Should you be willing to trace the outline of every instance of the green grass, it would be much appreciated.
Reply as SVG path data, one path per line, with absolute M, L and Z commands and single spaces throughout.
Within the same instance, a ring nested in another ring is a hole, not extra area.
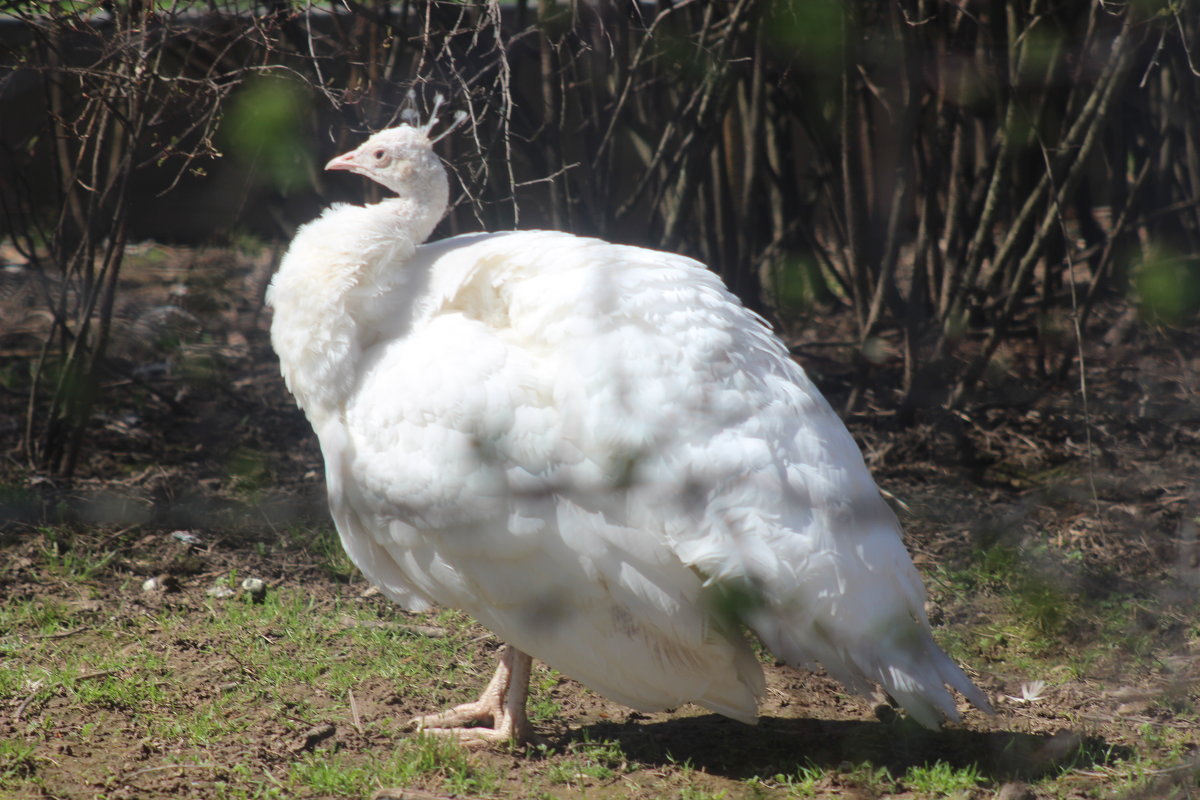
M 84 546 L 77 546 L 75 538 L 60 528 L 46 526 L 40 529 L 42 544 L 40 552 L 43 562 L 50 571 L 62 577 L 82 581 L 86 581 L 103 572 L 117 554 L 117 550 L 105 548 L 95 549 Z
M 294 795 L 286 787 L 265 770 L 256 770 L 248 764 L 234 764 L 228 768 L 224 775 L 217 777 L 212 784 L 213 797 L 217 800 L 282 800 Z
M 550 721 L 558 717 L 561 712 L 561 707 L 550 695 L 551 690 L 558 686 L 562 676 L 555 671 L 539 663 L 535 663 L 533 675 L 530 684 L 530 695 L 527 708 L 530 719 L 535 723 Z
M 292 547 L 300 548 L 318 561 L 321 568 L 333 579 L 346 582 L 358 573 L 342 546 L 337 533 L 332 527 L 325 526 L 314 528 L 294 526 L 286 530 L 284 534 Z
M 878 766 L 868 762 L 864 762 L 852 767 L 846 774 L 846 781 L 873 795 L 880 795 L 894 790 L 894 781 L 887 766 Z
M 492 793 L 498 784 L 494 770 L 477 765 L 466 750 L 456 743 L 439 737 L 419 735 L 403 741 L 390 757 L 381 762 L 365 764 L 340 753 L 308 754 L 292 766 L 289 778 L 291 783 L 323 795 L 348 796 L 365 796 L 380 787 L 409 785 L 418 780 L 438 786 L 446 792 L 459 795 L 477 795 Z
M 31 775 L 35 770 L 37 758 L 34 754 L 35 746 L 22 741 L 0 741 L 0 787 L 14 780 L 18 780 Z
M 1146 721 L 1107 739 L 1081 740 L 1026 774 L 1019 765 L 1039 759 L 1040 739 L 995 733 L 995 743 L 1012 742 L 1013 754 L 982 747 L 974 760 L 954 750 L 984 734 L 931 734 L 906 721 L 881 726 L 869 721 L 833 725 L 828 736 L 811 732 L 821 721 L 799 723 L 799 744 L 752 729 L 699 727 L 695 741 L 671 735 L 660 745 L 655 720 L 629 725 L 573 720 L 570 733 L 561 728 L 559 693 L 579 691 L 543 664 L 534 669 L 530 710 L 542 730 L 567 734 L 524 755 L 495 750 L 471 753 L 453 742 L 412 734 L 404 728 L 409 715 L 474 698 L 493 667 L 488 637 L 459 612 L 408 615 L 351 580 L 328 527 L 287 530 L 257 551 L 274 560 L 305 558 L 304 579 L 275 581 L 258 603 L 242 593 L 218 600 L 204 591 L 218 582 L 235 588 L 254 568 L 232 561 L 226 569 L 182 577 L 180 594 L 143 594 L 140 576 L 123 572 L 140 558 L 123 539 L 40 531 L 30 568 L 47 588 L 0 603 L 0 705 L 15 735 L 0 743 L 0 797 L 75 796 L 65 786 L 92 786 L 92 795 L 150 796 L 167 781 L 203 785 L 206 799 L 368 797 L 380 786 L 408 786 L 447 796 L 555 798 L 665 797 L 683 800 L 828 798 L 851 792 L 870 797 L 983 797 L 1012 776 L 1029 780 L 1041 796 L 1073 798 L 1155 790 L 1169 777 L 1196 788 L 1195 776 L 1179 769 L 1192 751 L 1191 732 L 1200 719 L 1188 689 L 1147 700 Z M 1067 625 L 1045 615 L 1036 592 L 1011 592 L 1046 555 L 996 547 L 961 569 L 938 574 L 933 597 L 967 598 L 982 614 L 939 630 L 939 636 L 967 661 L 1023 681 L 1045 680 L 1047 693 L 1117 664 L 1161 671 L 1167 652 L 1185 652 L 1200 639 L 1194 610 L 1180 602 L 1117 594 L 1091 598 L 1075 584 L 1061 591 Z M 300 746 L 308 729 L 333 724 L 336 733 L 309 749 Z M 726 735 L 733 750 L 703 737 Z M 1075 730 L 1085 724 L 1065 717 L 1060 725 Z M 1036 713 L 1037 700 L 1015 706 Z M 89 763 L 90 753 L 114 754 Z M 403 707 L 385 706 L 391 694 Z
M 173 708 L 170 713 L 151 721 L 147 728 L 147 733 L 154 738 L 180 742 L 190 746 L 203 747 L 214 745 L 223 739 L 247 731 L 253 723 L 244 709 L 248 699 L 244 693 L 231 691 L 222 694 L 210 701 L 191 708 Z
M 975 625 L 958 624 L 938 630 L 939 639 L 954 656 L 970 664 L 991 663 L 998 672 L 1044 683 L 1043 695 L 1071 683 L 1082 683 L 1088 696 L 1102 696 L 1103 676 L 1121 675 L 1121 691 L 1143 687 L 1150 692 L 1146 676 L 1161 676 L 1174 656 L 1194 651 L 1200 641 L 1200 606 L 1194 592 L 1181 591 L 1174 583 L 1127 584 L 1105 573 L 1091 573 L 1082 552 L 1058 549 L 1036 538 L 1019 543 L 1003 534 L 978 549 L 971 563 L 959 569 L 938 571 L 932 583 L 934 603 L 954 605 L 963 596 L 977 609 Z M 1081 740 L 1074 751 L 1058 753 L 1054 764 L 1035 770 L 1031 776 L 1039 797 L 1193 797 L 1200 793 L 1200 772 L 1187 766 L 1194 753 L 1194 731 L 1200 720 L 1193 689 L 1161 689 L 1130 713 L 1164 721 L 1134 726 L 1106 741 Z M 976 797 L 986 777 L 973 765 L 956 767 L 940 762 L 908 768 L 897 783 L 918 797 Z M 1063 728 L 1088 730 L 1095 722 L 1067 718 Z M 1040 701 L 1012 701 L 1018 708 L 1036 710 Z M 1036 764 L 1040 754 L 1033 752 L 1027 758 Z M 1015 679 L 1011 693 L 1020 696 Z
M 57 600 L 46 600 L 16 599 L 0 604 L 0 630 L 13 631 L 24 628 L 39 636 L 50 636 L 70 626 L 73 616 L 71 610 L 64 602 Z M 0 639 L 0 648 L 5 647 L 4 639 Z M 16 644 L 10 641 L 8 647 Z
M 785 790 L 787 798 L 814 798 L 818 796 L 818 788 L 828 777 L 829 772 L 811 763 L 799 767 L 793 772 L 789 774 L 777 774 L 774 779 L 775 784 Z
M 1055 549 L 1043 543 L 1020 545 L 1003 537 L 976 550 L 971 564 L 957 570 L 940 570 L 931 583 L 935 602 L 960 596 L 971 597 L 976 604 L 988 606 L 984 622 L 976 627 L 955 626 L 938 634 L 953 655 L 969 662 L 980 655 L 1001 659 L 1033 677 L 1045 678 L 1045 668 L 1067 666 L 1076 678 L 1087 672 L 1097 661 L 1111 658 L 1115 648 L 1123 655 L 1144 659 L 1161 639 L 1160 631 L 1140 631 L 1129 623 L 1139 602 L 1155 607 L 1155 615 L 1167 609 L 1160 600 L 1152 597 L 1140 601 L 1118 591 L 1115 580 L 1106 594 L 1101 580 L 1084 577 L 1080 554 Z
M 584 784 L 595 781 L 608 781 L 631 768 L 631 763 L 618 742 L 609 739 L 594 741 L 585 733 L 582 740 L 569 743 L 564 752 L 547 767 L 545 774 L 551 784 L 566 785 Z
M 713 790 L 694 786 L 684 786 L 678 790 L 677 796 L 679 800 L 727 800 L 730 792 L 726 789 Z
M 932 798 L 965 797 L 985 781 L 976 766 L 972 765 L 962 768 L 956 768 L 939 760 L 931 765 L 914 766 L 909 768 L 901 779 L 901 783 L 919 797 Z
M 52 709 L 64 708 L 81 717 L 127 718 L 122 735 L 155 743 L 169 751 L 199 752 L 251 738 L 267 711 L 293 737 L 332 716 L 349 729 L 349 692 L 367 677 L 410 685 L 406 693 L 433 708 L 470 695 L 470 685 L 449 693 L 443 687 L 464 676 L 458 666 L 467 640 L 479 634 L 460 613 L 446 612 L 420 622 L 446 632 L 440 638 L 412 634 L 403 615 L 389 605 L 352 599 L 318 602 L 299 586 L 269 591 L 260 604 L 239 596 L 219 600 L 196 593 L 200 606 L 167 604 L 157 613 L 89 620 L 81 633 L 67 636 L 83 621 L 70 604 L 53 600 L 23 600 L 0 606 L 0 630 L 15 632 L 0 639 L 6 669 L 0 670 L 0 699 L 23 709 L 22 733 L 32 744 L 6 742 L 0 749 L 0 798 L 16 787 L 41 785 L 36 742 L 64 737 L 53 725 Z M 214 783 L 214 796 L 234 798 L 303 796 L 361 796 L 388 779 L 403 783 L 427 776 L 437 785 L 461 796 L 492 792 L 496 782 L 492 771 L 476 766 L 458 744 L 427 737 L 409 737 L 374 721 L 370 730 L 397 738 L 400 746 L 382 763 L 355 755 L 321 751 L 299 755 L 283 777 L 268 777 L 248 764 L 228 764 L 228 773 Z M 96 576 L 105 566 L 82 551 L 66 562 L 53 537 L 43 545 L 44 570 L 79 581 Z M 65 736 L 73 746 L 96 746 L 112 737 L 112 730 L 97 722 L 85 722 Z M 138 645 L 156 639 L 167 629 L 178 633 L 166 646 L 187 651 L 183 661 Z M 232 572 L 214 581 L 236 585 L 239 576 Z
M 72 664 L 52 676 L 50 685 L 60 687 L 68 699 L 87 707 L 134 711 L 156 708 L 162 705 L 168 696 L 164 687 L 170 677 L 163 667 L 164 661 L 155 654 L 140 652 L 127 657 L 119 654 Z

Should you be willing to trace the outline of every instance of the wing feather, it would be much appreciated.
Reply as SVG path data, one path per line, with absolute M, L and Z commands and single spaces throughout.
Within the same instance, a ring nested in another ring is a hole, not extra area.
M 925 724 L 956 713 L 946 682 L 983 707 L 987 702 L 933 642 L 923 612 L 924 589 L 901 542 L 898 523 L 881 499 L 850 433 L 762 321 L 742 307 L 712 274 L 690 259 L 560 234 L 539 232 L 482 236 L 419 248 L 413 268 L 429 270 L 428 287 L 417 320 L 404 336 L 387 339 L 364 354 L 368 367 L 345 414 L 335 517 L 360 567 L 387 552 L 389 565 L 368 576 L 388 582 L 390 595 L 410 604 L 433 602 L 464 609 L 507 641 L 623 704 L 653 710 L 692 700 L 735 718 L 752 721 L 764 679 L 737 625 L 747 624 L 775 653 L 794 663 L 821 662 L 853 689 L 880 682 Z M 712 604 L 713 587 L 743 588 L 749 601 L 730 619 Z

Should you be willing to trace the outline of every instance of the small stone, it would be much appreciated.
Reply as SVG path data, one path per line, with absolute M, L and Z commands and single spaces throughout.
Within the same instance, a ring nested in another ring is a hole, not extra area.
M 378 790 L 372 795 L 371 800 L 450 800 L 450 795 L 438 794 L 408 787 L 386 787 Z
M 190 531 L 176 530 L 169 535 L 174 539 L 190 546 L 196 546 L 200 544 L 200 538 Z
M 1002 785 L 997 792 L 995 796 L 995 800 L 1035 800 L 1035 795 L 1028 785 L 1021 782 L 1009 782 Z
M 230 597 L 235 594 L 234 590 L 223 584 L 219 584 L 211 587 L 206 591 L 206 594 L 215 598 L 222 599 Z
M 146 593 L 156 593 L 177 592 L 180 588 L 178 581 L 174 576 L 165 574 L 145 579 L 141 586 L 142 591 Z
M 263 580 L 256 578 L 246 578 L 241 583 L 241 589 L 250 597 L 253 602 L 262 602 L 266 592 L 266 585 Z
M 1062 729 L 1045 740 L 1039 748 L 1032 754 L 1034 761 L 1040 765 L 1057 764 L 1069 758 L 1078 751 L 1083 742 L 1082 734 L 1067 729 Z
M 336 733 L 336 729 L 334 725 L 329 723 L 325 723 L 312 728 L 305 733 L 301 742 L 293 748 L 293 752 L 303 752 L 310 751 L 318 744 L 331 737 Z

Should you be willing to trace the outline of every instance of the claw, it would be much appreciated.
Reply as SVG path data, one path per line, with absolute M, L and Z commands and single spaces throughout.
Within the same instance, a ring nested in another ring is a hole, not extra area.
M 536 742 L 537 738 L 527 717 L 526 706 L 531 666 L 531 657 L 509 645 L 505 645 L 494 675 L 478 700 L 456 706 L 439 713 L 415 717 L 409 725 L 427 734 L 453 737 L 466 747 L 480 747 L 506 742 L 525 744 Z

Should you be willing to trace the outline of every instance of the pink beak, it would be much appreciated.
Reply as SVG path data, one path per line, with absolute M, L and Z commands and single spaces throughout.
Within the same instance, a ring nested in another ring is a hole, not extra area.
M 325 170 L 354 170 L 357 165 L 355 159 L 358 150 L 355 150 L 338 156 L 329 161 L 325 166 Z

